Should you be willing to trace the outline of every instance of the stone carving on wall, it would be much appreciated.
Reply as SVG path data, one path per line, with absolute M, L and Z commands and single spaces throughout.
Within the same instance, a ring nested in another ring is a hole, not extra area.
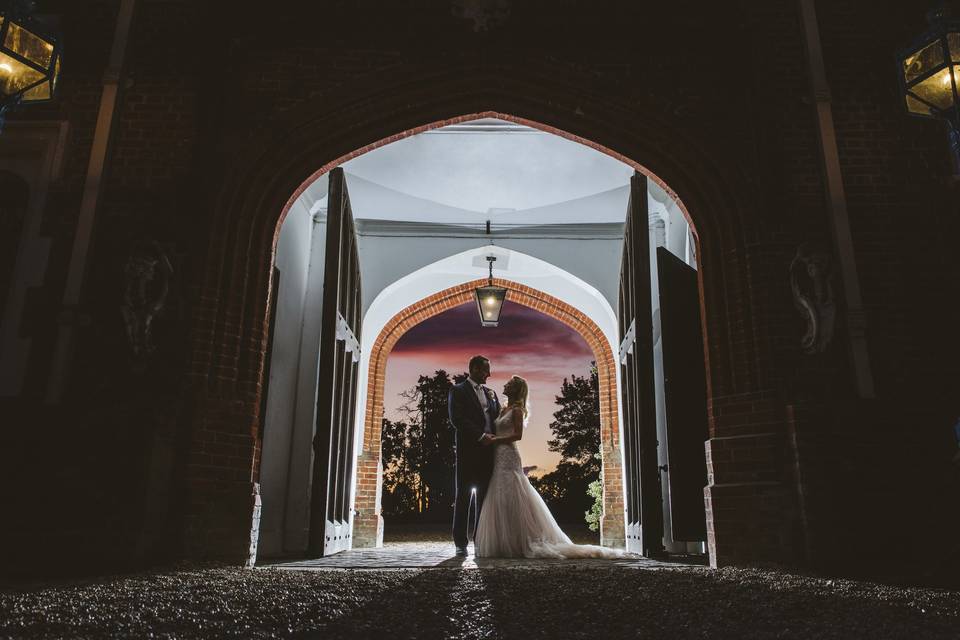
M 154 241 L 141 241 L 135 243 L 129 253 L 123 268 L 123 291 L 121 307 L 128 343 L 136 361 L 142 361 L 155 351 L 151 330 L 154 319 L 162 312 L 166 304 L 173 272 L 170 260 L 162 247 Z
M 830 344 L 834 334 L 836 319 L 836 298 L 833 281 L 832 261 L 829 254 L 805 242 L 799 246 L 789 268 L 791 287 L 794 303 L 804 320 L 806 327 L 799 344 L 805 354 L 823 353 Z

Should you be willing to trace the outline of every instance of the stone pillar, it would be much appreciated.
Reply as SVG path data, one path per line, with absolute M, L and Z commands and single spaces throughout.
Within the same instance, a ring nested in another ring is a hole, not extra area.
M 256 562 L 262 506 L 259 483 L 252 483 L 251 501 L 252 503 L 252 517 L 248 558 L 245 564 L 246 568 L 252 568 Z
M 367 449 L 362 452 L 357 461 L 357 479 L 355 505 L 353 525 L 353 548 L 370 548 L 383 546 L 383 520 L 381 514 L 381 494 L 383 478 L 383 472 L 379 453 Z
M 181 533 L 180 548 L 184 558 L 203 561 L 214 560 L 249 566 L 256 553 L 256 542 L 259 536 L 259 519 L 260 513 L 259 490 L 255 483 L 243 481 L 210 481 L 191 478 L 189 482 L 187 503 L 185 507 L 184 525 Z
M 603 512 L 600 524 L 600 531 L 601 545 L 616 548 L 625 548 L 625 524 L 623 490 L 623 481 L 620 449 L 616 446 L 610 446 L 605 443 L 603 449 L 601 480 L 603 488 Z
M 710 560 L 713 567 L 761 563 L 790 564 L 794 559 L 790 553 L 793 547 L 789 514 L 794 500 L 789 488 L 782 480 L 783 437 L 775 433 L 756 434 L 712 438 L 706 442 L 706 458 L 708 469 L 708 484 L 704 492 L 707 517 L 707 531 Z

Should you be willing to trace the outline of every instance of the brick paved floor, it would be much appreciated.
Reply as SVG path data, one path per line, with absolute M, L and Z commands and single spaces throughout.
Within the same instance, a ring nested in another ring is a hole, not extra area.
M 549 559 L 507 559 L 475 558 L 471 544 L 469 556 L 455 556 L 453 544 L 449 542 L 416 542 L 387 542 L 382 548 L 349 550 L 323 558 L 307 560 L 263 562 L 258 565 L 290 570 L 362 569 L 409 569 L 454 568 L 472 569 L 483 568 L 542 567 L 554 565 L 603 566 L 651 569 L 662 569 L 697 566 L 696 561 L 686 560 L 660 562 L 633 555 L 620 559 L 557 560 Z

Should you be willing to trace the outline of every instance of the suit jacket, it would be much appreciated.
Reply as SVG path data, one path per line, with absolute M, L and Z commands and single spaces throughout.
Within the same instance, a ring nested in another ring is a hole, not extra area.
M 489 452 L 490 448 L 479 443 L 485 431 L 485 421 L 483 409 L 477 396 L 468 378 L 460 383 L 452 386 L 448 394 L 448 410 L 450 423 L 456 434 L 457 452 L 458 460 L 463 455 L 471 456 L 483 452 Z M 500 410 L 500 404 L 496 393 L 491 389 L 487 388 L 489 392 L 488 399 L 488 409 L 492 421 L 498 417 Z

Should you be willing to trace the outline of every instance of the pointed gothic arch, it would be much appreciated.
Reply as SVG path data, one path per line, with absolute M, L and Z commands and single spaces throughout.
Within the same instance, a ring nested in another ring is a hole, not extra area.
M 457 285 L 423 298 L 395 314 L 384 326 L 374 341 L 369 358 L 368 383 L 364 418 L 363 439 L 357 466 L 357 480 L 354 504 L 354 546 L 377 546 L 382 543 L 383 525 L 380 514 L 381 468 L 381 442 L 387 360 L 394 346 L 406 332 L 427 319 L 472 300 L 476 287 L 485 285 L 488 280 L 482 279 Z M 593 352 L 598 374 L 600 401 L 600 426 L 604 515 L 601 524 L 601 540 L 604 545 L 620 547 L 624 546 L 623 484 L 618 413 L 617 366 L 609 341 L 598 325 L 582 311 L 543 291 L 507 279 L 494 278 L 495 285 L 508 288 L 510 301 L 535 310 L 562 322 L 580 335 Z
M 646 101 L 630 101 L 566 66 L 535 62 L 513 65 L 489 65 L 434 72 L 412 63 L 371 74 L 312 101 L 263 119 L 260 128 L 231 140 L 232 149 L 226 149 L 210 226 L 204 273 L 195 306 L 190 376 L 187 381 L 191 439 L 184 458 L 183 547 L 186 556 L 248 558 L 256 535 L 260 452 L 257 444 L 269 319 L 271 267 L 280 224 L 296 197 L 314 177 L 359 154 L 425 130 L 484 116 L 509 120 L 551 132 L 616 157 L 678 195 L 696 234 L 711 435 L 733 435 L 738 425 L 716 418 L 726 404 L 750 403 L 759 420 L 780 410 L 769 388 L 772 362 L 766 328 L 757 325 L 757 298 L 746 234 L 759 210 L 749 181 L 725 156 L 724 148 L 709 148 L 663 106 Z M 727 525 L 711 522 L 711 557 L 722 564 L 719 536 L 729 538 L 732 559 L 757 555 L 737 546 L 735 532 L 743 519 L 738 511 Z M 715 478 L 726 462 L 708 457 Z M 775 513 L 757 531 L 780 526 Z

